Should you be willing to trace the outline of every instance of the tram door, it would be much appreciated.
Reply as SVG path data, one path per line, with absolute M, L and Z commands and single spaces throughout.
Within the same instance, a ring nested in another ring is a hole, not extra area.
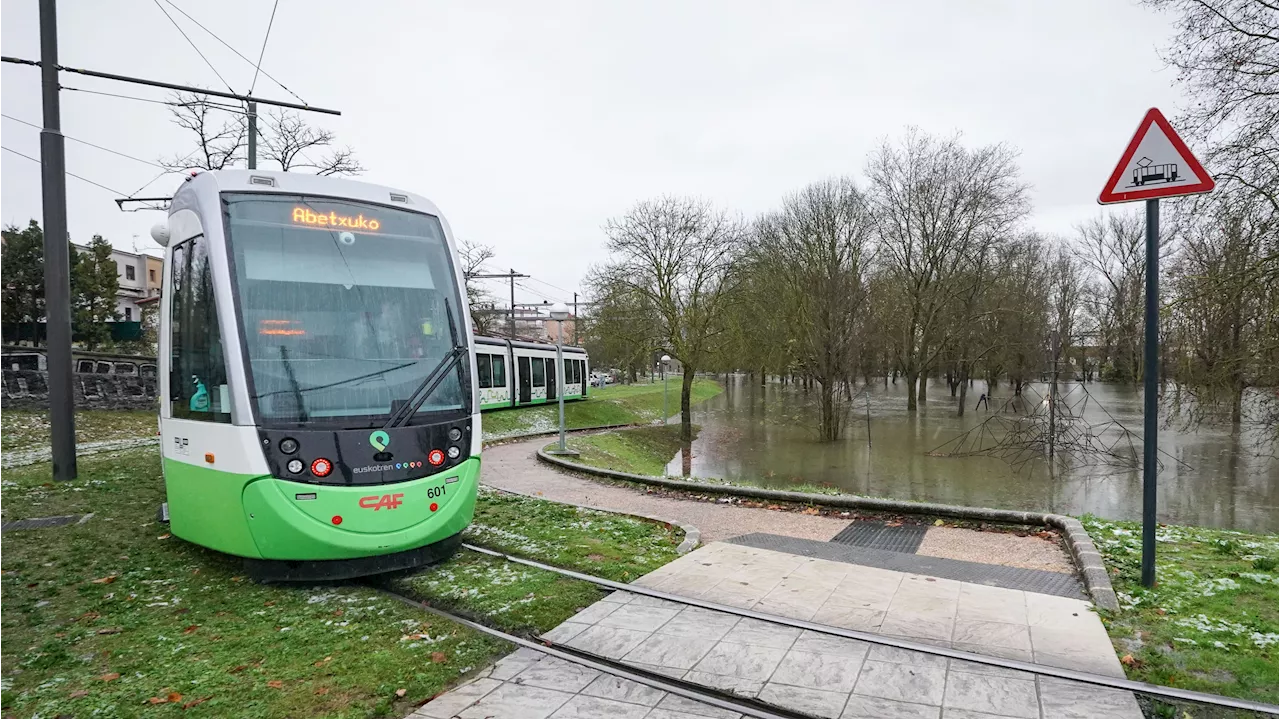
M 547 401 L 557 398 L 556 369 L 556 364 L 554 359 L 546 359 Z
M 531 386 L 530 357 L 518 357 L 518 403 L 525 404 L 531 402 Z

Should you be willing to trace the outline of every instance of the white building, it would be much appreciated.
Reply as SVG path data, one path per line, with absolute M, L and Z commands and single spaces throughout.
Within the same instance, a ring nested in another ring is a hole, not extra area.
M 141 320 L 141 310 L 137 301 L 149 298 L 148 285 L 148 255 L 126 252 L 113 247 L 110 258 L 116 263 L 119 286 L 117 294 L 117 309 L 119 320 L 127 322 L 136 322 Z M 72 243 L 72 248 L 79 253 L 86 253 L 90 251 L 88 247 Z

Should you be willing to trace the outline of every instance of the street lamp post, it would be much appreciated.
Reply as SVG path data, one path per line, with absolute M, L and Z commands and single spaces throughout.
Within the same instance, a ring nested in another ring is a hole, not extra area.
M 564 411 L 564 398 L 566 382 L 562 350 L 563 336 L 563 323 L 570 315 L 568 308 L 563 302 L 557 302 L 549 308 L 550 317 L 557 322 L 556 355 L 556 371 L 561 380 L 557 383 L 559 412 L 559 443 L 557 451 L 553 454 L 576 456 L 577 452 L 566 449 L 566 427 Z
M 663 412 L 663 423 L 665 427 L 669 422 L 668 399 L 668 384 L 666 376 L 668 365 L 671 359 L 669 355 L 664 354 L 661 359 L 662 381 L 663 379 L 664 389 L 663 395 L 664 399 Z

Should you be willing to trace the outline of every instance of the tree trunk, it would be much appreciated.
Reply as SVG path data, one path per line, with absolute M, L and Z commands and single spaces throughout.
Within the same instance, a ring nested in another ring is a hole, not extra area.
M 908 370 L 905 374 L 907 388 L 908 412 L 913 412 L 917 411 L 917 404 L 918 400 L 915 388 L 917 379 L 919 378 L 919 373 Z
M 927 403 L 928 372 L 925 371 L 920 373 L 919 377 L 918 394 L 918 405 L 923 405 Z
M 965 412 L 965 408 L 967 395 L 968 381 L 968 369 L 962 364 L 959 371 L 959 378 L 957 384 L 959 387 L 958 407 L 957 416 L 963 416 Z M 954 389 L 952 395 L 955 396 Z
M 686 363 L 683 370 L 683 379 L 681 391 L 681 439 L 685 442 L 692 442 L 691 406 L 691 393 L 694 380 L 694 368 Z
M 839 420 L 836 410 L 836 388 L 833 382 L 829 380 L 825 382 L 819 382 L 820 418 L 820 436 L 823 441 L 832 442 L 838 440 L 839 430 Z
M 958 383 L 950 370 L 946 374 L 946 382 L 950 392 L 951 397 L 956 397 L 957 387 Z

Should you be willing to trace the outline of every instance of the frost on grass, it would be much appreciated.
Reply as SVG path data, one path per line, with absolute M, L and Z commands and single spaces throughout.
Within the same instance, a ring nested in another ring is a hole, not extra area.
M 1277 544 L 1268 538 L 1231 531 L 1192 527 L 1162 526 L 1157 530 L 1157 586 L 1149 590 L 1135 582 L 1142 552 L 1140 532 L 1136 525 L 1083 517 L 1082 522 L 1109 566 L 1122 571 L 1115 584 L 1122 614 L 1113 621 L 1123 632 L 1141 626 L 1143 613 L 1177 628 L 1176 635 L 1166 640 L 1173 645 L 1231 652 L 1245 650 L 1267 652 L 1277 645 L 1274 587 L 1280 585 L 1280 576 L 1276 571 Z

